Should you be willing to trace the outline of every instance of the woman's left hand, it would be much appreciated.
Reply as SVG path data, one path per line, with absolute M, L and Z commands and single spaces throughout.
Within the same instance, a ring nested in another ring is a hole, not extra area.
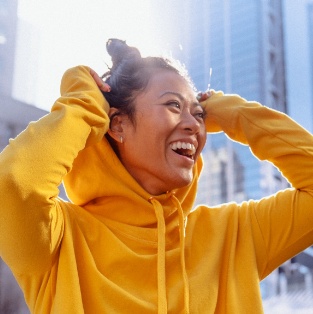
M 199 92 L 197 95 L 197 100 L 200 102 L 202 102 L 209 98 L 212 94 L 210 90 L 209 90 L 205 92 Z

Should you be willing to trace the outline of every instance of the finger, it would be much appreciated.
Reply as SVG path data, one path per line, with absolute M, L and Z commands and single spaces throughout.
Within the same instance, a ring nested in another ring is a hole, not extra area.
M 111 88 L 110 87 L 107 83 L 103 82 L 103 81 L 99 76 L 94 70 L 90 69 L 90 73 L 97 85 L 100 89 L 101 90 L 105 92 L 110 92 Z
M 199 92 L 197 95 L 197 99 L 200 103 L 201 102 L 207 99 L 211 96 L 211 92 L 209 91 L 205 91 L 207 92 Z

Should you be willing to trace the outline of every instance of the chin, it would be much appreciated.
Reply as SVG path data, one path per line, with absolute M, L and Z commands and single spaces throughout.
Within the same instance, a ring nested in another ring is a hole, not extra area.
M 185 187 L 189 185 L 192 181 L 193 179 L 193 175 L 192 173 L 185 176 L 180 177 L 179 180 L 176 176 L 175 180 L 173 180 L 171 185 L 172 187 L 167 190 L 171 190 Z M 169 180 L 168 182 L 170 182 Z

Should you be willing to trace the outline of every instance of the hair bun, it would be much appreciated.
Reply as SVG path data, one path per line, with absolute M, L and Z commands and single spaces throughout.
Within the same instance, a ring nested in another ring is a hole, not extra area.
M 108 53 L 111 57 L 113 65 L 113 67 L 119 63 L 124 59 L 136 59 L 141 58 L 140 52 L 137 48 L 128 46 L 125 41 L 118 39 L 109 39 L 106 44 L 106 48 Z

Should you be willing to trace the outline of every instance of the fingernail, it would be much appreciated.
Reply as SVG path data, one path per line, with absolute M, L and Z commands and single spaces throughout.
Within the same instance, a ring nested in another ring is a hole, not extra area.
M 203 95 L 202 92 L 199 92 L 196 97 L 198 101 L 200 101 Z
M 111 91 L 111 87 L 106 83 L 103 83 L 102 90 L 105 92 L 110 92 Z

